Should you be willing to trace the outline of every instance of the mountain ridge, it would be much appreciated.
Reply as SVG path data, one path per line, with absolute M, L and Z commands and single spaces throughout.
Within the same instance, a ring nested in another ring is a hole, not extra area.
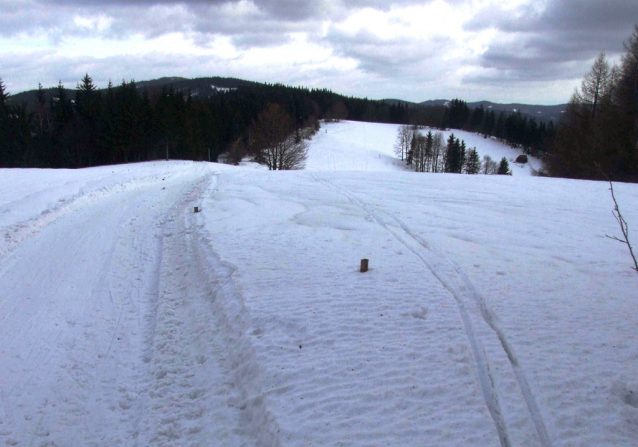
M 498 103 L 486 100 L 467 102 L 468 108 L 472 109 L 482 106 L 486 109 L 491 109 L 497 112 L 503 111 L 510 113 L 520 112 L 524 116 L 529 117 L 533 117 L 541 121 L 552 121 L 557 122 L 566 108 L 568 104 L 546 105 L 541 105 L 518 103 Z M 383 99 L 384 102 L 396 105 L 399 104 L 408 105 L 409 107 L 430 106 L 444 106 L 452 100 L 443 99 L 429 100 L 418 103 L 396 99 Z
M 185 93 L 190 91 L 192 97 L 207 98 L 221 91 L 266 84 L 232 77 L 206 77 L 196 78 L 172 77 L 168 76 L 155 79 L 135 82 L 138 88 L 160 89 L 166 86 L 172 85 L 174 89 Z M 498 112 L 502 111 L 510 113 L 519 111 L 522 115 L 535 118 L 541 121 L 558 121 L 566 108 L 567 104 L 547 105 L 538 105 L 518 103 L 498 103 L 486 100 L 470 102 L 466 103 L 470 109 L 482 106 L 487 109 L 491 109 Z M 402 104 L 410 107 L 429 106 L 444 106 L 451 100 L 445 99 L 426 100 L 418 103 L 399 99 L 390 98 L 378 100 L 379 101 L 395 105 Z M 35 104 L 37 89 L 12 94 L 8 99 L 14 103 L 20 103 Z M 58 87 L 53 87 L 44 89 L 50 95 L 54 94 Z M 74 92 L 76 88 L 66 88 L 70 92 Z M 103 91 L 107 89 L 103 88 L 98 90 Z

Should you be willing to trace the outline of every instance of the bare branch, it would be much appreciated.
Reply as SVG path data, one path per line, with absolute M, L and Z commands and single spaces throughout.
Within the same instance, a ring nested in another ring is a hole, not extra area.
M 633 248 L 630 242 L 629 237 L 628 225 L 626 221 L 622 215 L 620 211 L 618 203 L 616 199 L 612 181 L 611 180 L 600 167 L 600 165 L 596 164 L 599 170 L 609 183 L 611 195 L 614 203 L 614 209 L 612 213 L 616 219 L 619 224 L 624 240 L 614 236 L 605 235 L 609 238 L 623 243 L 627 245 L 629 251 L 634 263 L 634 267 L 631 268 L 638 272 L 638 262 L 634 253 Z
M 617 238 L 619 237 L 614 236 L 610 236 L 606 234 L 605 236 L 610 239 L 626 244 L 628 242 L 625 240 Z

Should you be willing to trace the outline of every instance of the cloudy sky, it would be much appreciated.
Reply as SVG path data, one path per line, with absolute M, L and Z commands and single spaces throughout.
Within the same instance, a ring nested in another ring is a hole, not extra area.
M 199 77 L 208 76 L 228 76 L 257 81 L 327 88 L 339 93 L 376 99 L 395 98 L 416 101 L 438 98 L 552 104 L 566 102 L 600 51 L 605 51 L 611 60 L 617 60 L 638 19 L 638 0 L 169 0 L 0 0 L 0 76 L 11 93 L 36 88 L 40 81 L 46 88 L 61 82 L 72 88 L 87 71 L 101 88 L 110 80 L 144 80 L 167 76 Z

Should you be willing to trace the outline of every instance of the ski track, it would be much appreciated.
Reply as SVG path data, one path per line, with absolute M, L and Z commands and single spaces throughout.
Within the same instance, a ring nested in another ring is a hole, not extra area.
M 509 361 L 531 417 L 541 446 L 553 447 L 534 396 L 530 388 L 525 374 L 515 354 L 504 333 L 497 323 L 495 316 L 469 278 L 455 263 L 439 253 L 412 231 L 396 216 L 386 215 L 395 225 L 389 225 L 383 217 L 369 207 L 365 202 L 326 179 L 311 174 L 312 179 L 336 190 L 352 203 L 360 208 L 378 224 L 391 234 L 403 245 L 419 258 L 434 276 L 455 299 L 475 358 L 482 393 L 503 447 L 513 445 L 507 427 L 488 359 L 480 338 L 474 328 L 466 303 L 468 294 L 479 307 L 482 318 L 496 335 Z M 465 293 L 446 275 L 441 271 L 446 267 L 442 264 L 447 264 L 461 281 L 467 292 Z

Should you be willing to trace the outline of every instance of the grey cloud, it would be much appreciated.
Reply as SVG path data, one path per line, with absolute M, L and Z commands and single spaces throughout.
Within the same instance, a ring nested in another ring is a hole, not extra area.
M 383 0 L 318 0 L 310 1 L 288 0 L 243 0 L 247 4 L 253 4 L 255 8 L 236 8 L 242 0 L 143 0 L 132 2 L 128 0 L 29 0 L 16 7 L 15 2 L 3 0 L 0 4 L 0 35 L 8 37 L 24 32 L 33 33 L 44 33 L 54 39 L 58 37 L 90 34 L 103 37 L 124 38 L 132 34 L 141 34 L 151 38 L 173 32 L 190 33 L 197 43 L 211 41 L 210 35 L 230 36 L 234 44 L 241 48 L 257 46 L 262 47 L 278 45 L 289 41 L 289 33 L 295 32 L 318 33 L 322 22 L 344 19 L 350 11 L 366 7 L 387 10 L 393 7 L 427 3 L 434 0 L 401 0 L 390 2 Z M 88 30 L 73 23 L 75 15 L 94 16 L 102 14 L 114 20 L 106 30 Z M 448 0 L 454 3 L 461 3 L 469 0 Z
M 53 40 L 61 36 L 92 35 L 113 38 L 124 38 L 133 34 L 140 34 L 152 38 L 173 32 L 187 33 L 198 43 L 210 42 L 214 35 L 230 36 L 233 42 L 240 48 L 279 45 L 289 40 L 289 32 L 317 32 L 320 22 L 310 19 L 314 16 L 321 18 L 330 12 L 326 2 L 298 2 L 294 0 L 272 1 L 256 0 L 257 9 L 236 9 L 228 6 L 239 2 L 231 0 L 186 2 L 160 1 L 137 2 L 124 4 L 116 0 L 104 2 L 81 2 L 73 0 L 50 0 L 43 4 L 34 1 L 21 8 L 6 7 L 0 2 L 0 35 L 7 37 L 15 36 L 21 33 L 43 33 Z M 102 15 L 112 19 L 111 26 L 104 30 L 91 30 L 76 25 L 73 20 L 78 15 L 88 17 Z M 55 5 L 55 12 L 51 11 Z
M 352 36 L 332 28 L 326 38 L 337 55 L 358 61 L 359 67 L 363 71 L 386 77 L 393 77 L 399 74 L 411 76 L 412 75 L 421 76 L 425 74 L 417 68 L 429 60 L 437 59 L 445 53 L 445 49 L 451 44 L 451 40 L 443 37 L 435 37 L 429 42 L 419 41 L 417 45 L 413 40 L 407 37 L 394 38 L 389 40 L 383 39 L 367 31 L 360 31 Z
M 622 28 L 631 29 L 637 18 L 638 10 L 635 0 L 549 0 L 543 9 L 539 10 L 535 3 L 523 5 L 516 10 L 507 12 L 503 9 L 491 7 L 478 15 L 465 26 L 470 30 L 475 30 L 493 27 L 506 32 L 531 32 L 582 31 L 592 33 L 606 32 L 624 33 Z
M 99 87 L 106 87 L 109 80 L 118 85 L 122 80 L 143 80 L 157 78 L 168 75 L 190 77 L 220 75 L 219 67 L 223 67 L 224 61 L 209 56 L 203 57 L 195 57 L 188 55 L 173 54 L 168 58 L 163 54 L 129 55 L 103 58 L 83 57 L 68 58 L 49 52 L 39 52 L 26 55 L 0 54 L 0 64 L 3 68 L 3 78 L 12 93 L 36 88 L 40 81 L 44 87 L 53 87 L 60 81 L 68 88 L 74 88 L 85 73 L 89 73 Z
M 468 82 L 479 83 L 515 79 L 523 81 L 534 81 L 548 79 L 572 79 L 581 77 L 588 69 L 588 62 L 602 50 L 613 56 L 623 51 L 623 42 L 631 33 L 638 11 L 635 0 L 549 0 L 545 8 L 540 10 L 534 4 L 524 5 L 513 11 L 491 8 L 480 13 L 464 26 L 467 31 L 477 31 L 491 28 L 497 30 L 501 37 L 490 45 L 478 62 L 481 67 L 498 71 L 494 76 L 480 76 L 467 78 Z
M 395 0 L 391 2 L 383 0 L 246 0 L 254 5 L 263 15 L 272 19 L 288 21 L 324 20 L 341 14 L 345 11 L 349 11 L 369 7 L 381 10 L 387 10 L 399 6 L 429 3 L 435 0 Z M 115 7 L 122 8 L 133 8 L 157 6 L 181 6 L 195 10 L 215 6 L 236 5 L 242 0 L 141 0 L 133 2 L 129 0 L 33 0 L 40 3 L 64 7 L 68 6 L 99 9 Z M 448 3 L 457 4 L 465 3 L 470 0 L 447 0 Z

